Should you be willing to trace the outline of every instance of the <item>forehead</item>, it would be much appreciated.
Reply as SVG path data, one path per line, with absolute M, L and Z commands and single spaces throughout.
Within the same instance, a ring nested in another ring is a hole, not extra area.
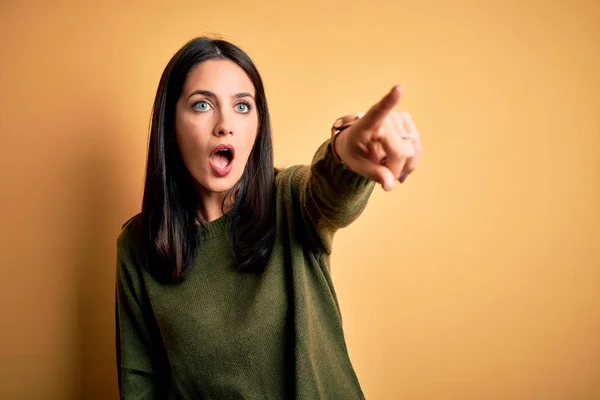
M 192 92 L 195 90 L 206 90 L 223 95 L 232 95 L 243 92 L 247 92 L 255 95 L 255 90 L 251 80 L 242 68 L 230 60 L 225 60 L 220 59 L 216 60 L 209 60 L 202 63 L 190 70 L 184 84 L 183 90 L 184 94 Z

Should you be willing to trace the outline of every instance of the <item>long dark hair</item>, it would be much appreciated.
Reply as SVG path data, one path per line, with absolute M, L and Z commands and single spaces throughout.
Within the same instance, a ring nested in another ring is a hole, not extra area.
M 198 194 L 194 189 L 192 176 L 185 167 L 176 142 L 174 129 L 176 105 L 189 71 L 204 61 L 215 59 L 229 59 L 244 70 L 254 85 L 259 123 L 258 134 L 240 181 L 231 189 L 226 199 L 233 195 L 233 204 L 226 214 L 229 246 L 240 271 L 251 272 L 262 271 L 271 253 L 275 237 L 275 195 L 273 153 L 269 114 L 262 79 L 253 62 L 243 50 L 228 41 L 206 37 L 198 37 L 189 41 L 171 58 L 161 77 L 153 107 L 142 210 L 136 219 L 144 264 L 154 277 L 164 281 L 175 282 L 181 280 L 192 265 L 200 240 L 201 221 L 198 216 Z

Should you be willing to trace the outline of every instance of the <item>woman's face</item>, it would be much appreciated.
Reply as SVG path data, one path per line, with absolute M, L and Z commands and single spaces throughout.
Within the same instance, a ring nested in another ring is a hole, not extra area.
M 258 118 L 255 99 L 255 89 L 251 81 L 242 68 L 230 60 L 207 60 L 189 71 L 176 107 L 175 128 L 177 142 L 184 164 L 196 182 L 196 186 L 201 195 L 210 197 L 215 194 L 223 194 L 234 186 L 240 179 L 255 141 L 258 129 Z

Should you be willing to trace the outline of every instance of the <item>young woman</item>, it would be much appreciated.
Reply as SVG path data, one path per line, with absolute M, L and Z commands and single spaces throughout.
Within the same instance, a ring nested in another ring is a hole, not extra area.
M 421 149 L 416 127 L 408 114 L 392 111 L 401 96 L 400 87 L 395 87 L 365 114 L 339 118 L 309 164 L 279 170 L 274 169 L 268 107 L 260 75 L 247 54 L 229 42 L 201 37 L 189 41 L 173 56 L 162 75 L 156 95 L 152 118 L 142 211 L 127 222 L 119 236 L 116 291 L 117 353 L 120 392 L 123 399 L 359 399 L 364 397 L 347 352 L 340 311 L 330 274 L 330 257 L 334 232 L 355 220 L 363 210 L 376 183 L 391 191 L 396 181 L 403 182 L 416 166 Z

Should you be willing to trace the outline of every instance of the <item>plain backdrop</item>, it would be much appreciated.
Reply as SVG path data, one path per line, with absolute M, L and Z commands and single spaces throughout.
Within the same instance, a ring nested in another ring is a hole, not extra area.
M 406 93 L 398 109 L 411 112 L 421 132 L 424 152 L 418 171 L 390 194 L 377 187 L 361 219 L 338 234 L 334 245 L 333 276 L 339 298 L 350 355 L 367 398 L 436 400 L 457 399 L 599 399 L 600 390 L 600 3 L 594 0 L 550 1 L 514 0 L 504 1 L 380 0 L 339 2 L 307 0 L 300 2 L 261 1 L 37 2 L 0 1 L 0 268 L 0 399 L 117 399 L 114 308 L 115 244 L 122 223 L 140 210 L 150 112 L 160 74 L 173 53 L 188 40 L 199 34 L 217 34 L 238 44 L 252 56 L 264 78 L 272 119 L 277 166 L 309 163 L 315 150 L 329 135 L 330 125 L 338 116 L 367 109 L 398 82 Z

